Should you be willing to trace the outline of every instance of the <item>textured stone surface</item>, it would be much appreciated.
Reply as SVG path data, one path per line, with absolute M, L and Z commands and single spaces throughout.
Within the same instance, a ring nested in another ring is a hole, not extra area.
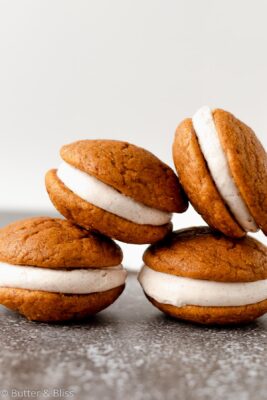
M 266 399 L 267 387 L 267 359 L 266 355 L 267 341 L 267 317 L 262 317 L 256 322 L 247 326 L 236 328 L 206 328 L 173 320 L 164 316 L 147 301 L 136 281 L 135 275 L 130 275 L 128 285 L 125 291 L 116 303 L 86 323 L 80 324 L 49 325 L 32 323 L 11 312 L 1 309 L 1 319 L 0 340 L 1 344 L 0 361 L 0 390 L 15 388 L 23 390 L 30 389 L 46 389 L 61 388 L 65 390 L 74 390 L 74 400 L 102 399 L 161 400 L 200 400 L 204 399 L 229 400 L 259 400 Z M 8 220 L 0 215 L 2 224 L 10 221 L 13 216 L 8 216 Z M 0 395 L 0 399 L 11 399 L 11 390 L 9 396 Z

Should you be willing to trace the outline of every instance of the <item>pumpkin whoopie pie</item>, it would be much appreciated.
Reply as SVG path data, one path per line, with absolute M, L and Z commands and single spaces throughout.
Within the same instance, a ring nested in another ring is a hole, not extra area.
M 69 221 L 46 217 L 38 217 L 15 222 L 0 230 L 0 304 L 19 312 L 31 320 L 53 322 L 84 318 L 100 311 L 114 302 L 122 292 L 125 286 L 126 272 L 121 266 L 122 256 L 121 249 L 109 238 L 85 230 L 76 226 Z
M 253 320 L 267 312 L 267 248 L 252 237 L 247 236 L 241 239 L 232 239 L 223 235 L 219 232 L 215 233 L 208 227 L 194 227 L 171 233 L 164 239 L 157 244 L 152 245 L 145 251 L 143 259 L 145 264 L 139 275 L 139 281 L 148 299 L 158 308 L 165 313 L 177 318 L 204 324 L 232 324 L 248 322 Z
M 60 213 L 68 219 L 87 229 L 92 229 L 123 242 L 141 244 L 155 242 L 162 238 L 172 229 L 171 218 L 171 212 L 182 212 L 186 210 L 188 203 L 181 188 L 178 178 L 172 170 L 151 153 L 134 145 L 124 142 L 109 140 L 83 140 L 64 146 L 61 150 L 62 163 L 57 170 L 50 170 L 46 176 L 46 187 L 51 200 Z
M 267 154 L 252 129 L 236 118 L 230 113 L 220 109 L 211 110 L 205 106 L 196 112 L 192 119 L 185 119 L 177 128 L 173 145 L 173 153 L 174 161 L 181 183 L 193 206 L 210 226 L 228 236 L 236 238 L 244 236 L 246 232 L 254 232 L 261 228 L 265 235 L 267 234 Z

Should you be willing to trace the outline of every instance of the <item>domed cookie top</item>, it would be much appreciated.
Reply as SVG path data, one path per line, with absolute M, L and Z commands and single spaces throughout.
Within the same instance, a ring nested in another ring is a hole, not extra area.
M 252 130 L 228 112 L 218 109 L 212 112 L 208 107 L 203 107 L 190 119 L 185 120 L 177 127 L 173 148 L 174 161 L 181 182 L 190 200 L 195 208 L 203 217 L 210 226 L 232 237 L 243 237 L 246 231 L 255 231 L 260 227 L 266 234 L 267 230 L 267 158 L 266 153 Z
M 0 230 L 0 261 L 16 265 L 23 265 L 52 268 L 96 268 L 116 266 L 122 262 L 122 253 L 119 247 L 110 238 L 87 231 L 75 225 L 68 221 L 56 218 L 42 217 L 37 217 L 14 222 Z
M 214 233 L 207 227 L 195 227 L 174 232 L 158 243 L 150 246 L 146 251 L 143 258 L 146 265 L 155 270 L 169 274 L 196 279 L 223 282 L 250 282 L 265 279 L 267 279 L 267 251 L 266 247 L 255 239 L 248 236 L 241 239 L 231 239 L 226 237 L 219 233 Z

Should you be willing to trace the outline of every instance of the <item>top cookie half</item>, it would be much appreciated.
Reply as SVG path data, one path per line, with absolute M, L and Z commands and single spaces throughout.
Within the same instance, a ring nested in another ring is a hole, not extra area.
M 48 172 L 46 179 L 46 186 L 51 199 L 59 211 L 67 218 L 86 228 L 91 228 L 122 241 L 133 243 L 152 243 L 163 237 L 171 228 L 170 220 L 172 212 L 182 212 L 186 210 L 188 203 L 177 177 L 170 167 L 169 167 L 148 151 L 134 145 L 124 142 L 109 140 L 83 140 L 64 146 L 61 150 L 62 163 L 57 171 Z
M 177 128 L 173 145 L 173 154 L 175 166 L 184 189 L 194 207 L 211 227 L 231 237 L 242 237 L 247 232 L 261 229 L 266 235 L 267 231 L 267 157 L 264 149 L 252 129 L 239 120 L 230 113 L 220 109 L 211 110 L 207 107 L 203 107 L 190 119 L 185 119 Z
M 14 222 L 0 229 L 0 262 L 3 262 L 15 265 L 22 265 L 57 269 L 62 268 L 66 269 L 85 268 L 103 268 L 116 266 L 121 263 L 123 256 L 120 247 L 112 240 L 104 236 L 93 233 L 79 227 L 68 221 L 57 218 L 43 217 L 35 217 Z

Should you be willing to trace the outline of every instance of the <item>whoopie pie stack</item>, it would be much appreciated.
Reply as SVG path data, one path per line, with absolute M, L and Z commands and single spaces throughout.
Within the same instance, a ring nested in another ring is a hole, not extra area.
M 174 232 L 158 243 L 149 247 L 143 257 L 145 263 L 139 275 L 139 280 L 148 299 L 163 312 L 177 318 L 205 324 L 227 324 L 247 322 L 251 321 L 267 312 L 267 247 L 246 234 L 261 229 L 266 236 L 267 230 L 267 157 L 264 149 L 252 130 L 228 112 L 218 109 L 211 111 L 209 107 L 203 107 L 190 119 L 185 119 L 177 128 L 173 145 L 173 159 L 183 188 L 193 206 L 202 216 L 210 227 L 196 227 Z
M 67 220 L 44 217 L 32 218 L 14 223 L 0 230 L 0 303 L 23 314 L 30 320 L 51 322 L 85 318 L 107 307 L 117 299 L 124 289 L 127 272 L 121 267 L 122 251 L 110 237 L 129 243 L 153 243 L 165 237 L 172 229 L 171 218 L 173 212 L 182 212 L 186 210 L 188 202 L 177 177 L 171 169 L 148 151 L 128 143 L 108 140 L 84 140 L 65 146 L 60 150 L 63 161 L 58 170 L 50 170 L 46 176 L 46 186 L 50 197 L 56 208 Z
M 125 286 L 126 272 L 121 265 L 122 255 L 121 249 L 112 239 L 135 244 L 150 244 L 143 257 L 144 264 L 139 275 L 139 281 L 148 299 L 163 312 L 176 318 L 204 324 L 228 324 L 249 322 L 267 312 L 267 250 L 265 246 L 246 234 L 261 229 L 266 236 L 267 230 L 267 154 L 251 129 L 228 112 L 218 109 L 211 111 L 209 107 L 203 107 L 190 119 L 185 119 L 177 128 L 173 145 L 173 159 L 179 178 L 175 174 L 173 170 L 148 151 L 129 143 L 110 140 L 83 140 L 64 146 L 61 150 L 62 162 L 59 167 L 48 172 L 45 179 L 47 191 L 53 204 L 65 219 L 44 217 L 32 218 L 14 223 L 0 230 L 0 303 L 19 312 L 31 320 L 54 322 L 85 318 L 102 310 L 114 302 L 122 292 Z M 171 214 L 187 211 L 188 199 L 210 227 L 195 227 L 172 232 Z

